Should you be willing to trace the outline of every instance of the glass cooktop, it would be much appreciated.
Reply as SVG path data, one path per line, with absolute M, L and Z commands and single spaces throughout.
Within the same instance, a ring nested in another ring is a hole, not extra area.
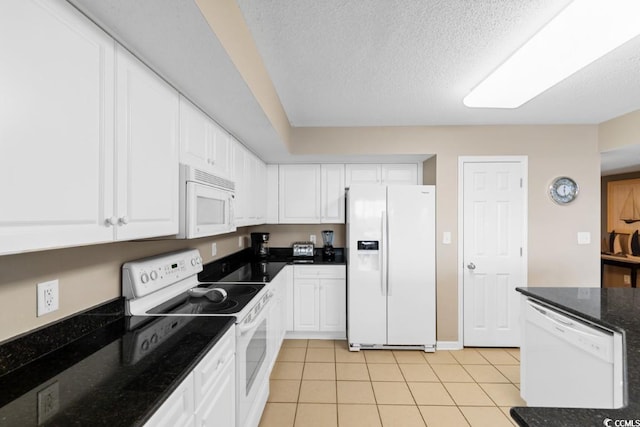
M 224 289 L 227 293 L 227 297 L 217 303 L 204 296 L 196 297 L 192 296 L 185 292 L 148 311 L 148 314 L 168 314 L 201 315 L 234 314 L 240 312 L 264 286 L 264 284 L 255 284 L 239 285 L 219 283 L 200 283 L 197 288 L 203 288 L 212 289 L 217 288 Z

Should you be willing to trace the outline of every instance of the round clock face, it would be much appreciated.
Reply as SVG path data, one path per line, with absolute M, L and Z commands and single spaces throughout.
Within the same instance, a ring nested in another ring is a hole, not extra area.
M 579 188 L 576 182 L 572 179 L 568 177 L 557 177 L 552 183 L 549 188 L 549 194 L 553 201 L 559 204 L 566 204 L 572 202 L 576 198 L 578 194 Z

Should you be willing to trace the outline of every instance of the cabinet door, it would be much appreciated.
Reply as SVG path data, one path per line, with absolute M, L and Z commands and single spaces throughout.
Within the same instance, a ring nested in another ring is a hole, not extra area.
M 323 164 L 321 167 L 321 223 L 345 223 L 345 180 L 344 178 L 345 166 L 341 164 Z
M 278 178 L 279 168 L 277 164 L 266 165 L 266 179 L 267 185 L 266 198 L 267 196 L 266 205 L 266 215 L 265 222 L 268 224 L 279 224 L 278 217 Z
M 234 146 L 233 159 L 234 163 L 235 199 L 234 212 L 235 222 L 238 227 L 247 225 L 248 221 L 248 215 L 247 211 L 248 197 L 247 193 L 249 186 L 245 179 L 245 172 L 246 168 L 245 160 L 247 153 L 246 149 L 239 143 Z
M 180 119 L 180 161 L 206 171 L 210 166 L 210 131 L 207 117 L 196 107 L 183 97 L 180 97 L 180 109 L 179 113 Z
M 254 194 L 256 206 L 255 205 L 256 215 L 256 225 L 262 224 L 266 223 L 267 199 L 267 173 L 266 164 L 256 157 L 255 156 L 256 161 L 255 165 L 256 169 L 256 181 L 254 187 L 257 191 L 257 194 Z
M 232 162 L 232 137 L 218 125 L 209 119 L 209 121 L 211 132 L 211 156 L 210 160 L 212 167 L 212 172 L 214 175 L 229 179 L 231 178 Z
M 381 168 L 379 164 L 346 164 L 346 177 L 345 181 L 346 187 L 356 184 L 379 184 L 381 181 Z
M 316 279 L 295 279 L 294 290 L 294 331 L 319 331 L 319 311 L 318 288 L 319 281 Z
M 418 168 L 417 164 L 381 164 L 382 178 L 382 183 L 386 185 L 418 185 Z
M 179 107 L 178 94 L 148 68 L 124 49 L 118 45 L 116 61 L 117 66 L 116 85 L 116 135 L 117 217 L 120 224 L 117 228 L 117 238 L 121 240 L 177 234 L 178 230 L 178 137 Z
M 0 214 L 0 255 L 40 249 L 113 241 L 113 229 L 105 225 L 105 219 L 112 217 L 113 201 L 113 155 L 114 41 L 96 26 L 64 1 L 46 1 L 8 0 L 1 3 L 0 22 L 0 193 L 3 199 Z
M 281 274 L 285 274 L 285 278 L 286 282 L 285 286 L 286 290 L 285 303 L 285 331 L 294 331 L 294 312 L 295 308 L 294 293 L 294 279 L 293 274 L 294 270 L 292 266 L 286 266 Z
M 345 279 L 320 279 L 319 291 L 320 295 L 319 308 L 319 317 L 320 321 L 319 326 L 319 331 L 346 331 L 346 283 Z
M 280 165 L 279 170 L 279 223 L 305 223 L 307 224 L 320 223 L 320 165 L 303 164 L 305 165 Z
M 187 377 L 169 397 L 164 401 L 160 407 L 145 424 L 144 427 L 181 427 L 194 426 L 194 387 L 193 374 L 189 374 Z
M 235 427 L 235 357 L 231 357 L 219 370 L 219 375 L 209 394 L 205 397 L 203 406 L 199 408 L 195 415 L 195 425 L 199 427 Z

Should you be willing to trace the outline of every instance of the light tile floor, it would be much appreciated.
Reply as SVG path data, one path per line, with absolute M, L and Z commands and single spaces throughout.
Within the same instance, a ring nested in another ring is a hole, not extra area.
M 365 350 L 358 352 L 349 352 L 346 341 L 318 340 L 285 340 L 271 375 L 269 399 L 260 423 L 260 427 L 354 427 L 365 426 L 394 427 L 487 426 L 496 427 L 516 425 L 509 416 L 510 406 L 525 406 L 519 395 L 519 349 L 469 348 L 458 351 L 439 351 L 432 353 L 416 351 Z

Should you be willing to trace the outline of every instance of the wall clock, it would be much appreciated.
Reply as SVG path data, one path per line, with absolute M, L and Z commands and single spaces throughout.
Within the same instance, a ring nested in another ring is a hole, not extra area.
M 573 201 L 577 197 L 579 190 L 578 184 L 571 178 L 562 176 L 562 177 L 555 178 L 549 187 L 549 195 L 553 201 L 561 205 L 567 204 Z

